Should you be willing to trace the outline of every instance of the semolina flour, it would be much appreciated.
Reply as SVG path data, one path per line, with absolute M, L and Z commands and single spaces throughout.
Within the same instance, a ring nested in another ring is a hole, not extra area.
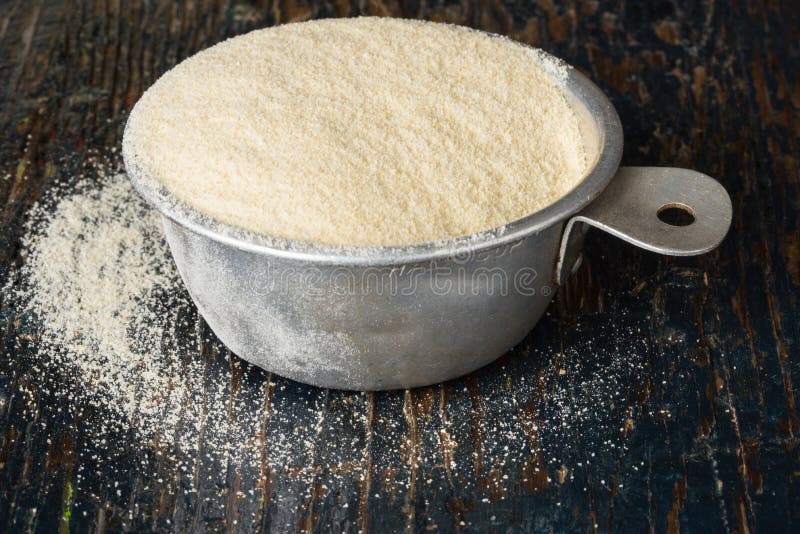
M 572 189 L 584 175 L 585 162 L 577 120 L 561 90 L 567 68 L 544 53 L 503 38 L 452 25 L 396 19 L 356 18 L 289 24 L 235 37 L 193 56 L 162 76 L 143 96 L 130 115 L 122 148 L 128 170 L 143 179 L 156 180 L 180 201 L 221 222 L 267 236 L 306 242 L 348 246 L 403 245 L 451 238 L 496 228 L 546 207 Z

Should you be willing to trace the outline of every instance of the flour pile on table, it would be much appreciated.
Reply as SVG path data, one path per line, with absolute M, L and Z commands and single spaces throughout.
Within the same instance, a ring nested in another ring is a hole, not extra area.
M 179 282 L 160 232 L 157 216 L 143 205 L 124 175 L 106 174 L 105 168 L 97 168 L 95 179 L 85 178 L 74 185 L 75 192 L 56 201 L 61 195 L 57 188 L 33 209 L 23 245 L 26 260 L 21 272 L 22 283 L 17 295 L 23 310 L 33 315 L 38 327 L 39 348 L 44 377 L 52 377 L 52 369 L 76 377 L 93 403 L 113 410 L 116 415 L 103 422 L 110 425 L 136 423 L 142 434 L 173 429 L 181 412 L 173 405 L 185 398 L 187 391 L 186 377 L 192 373 L 190 368 L 178 374 L 181 364 L 168 347 L 173 326 L 188 303 L 182 294 L 173 290 Z M 101 186 L 95 184 L 98 174 Z
M 92 432 L 101 435 L 110 432 L 132 432 L 135 439 L 175 444 L 181 450 L 191 449 L 202 431 L 206 440 L 236 441 L 236 436 L 227 436 L 224 422 L 204 431 L 207 412 L 226 412 L 228 401 L 222 392 L 231 379 L 228 368 L 209 381 L 204 376 L 205 362 L 197 356 L 197 347 L 181 346 L 196 338 L 196 313 L 180 282 L 162 234 L 158 214 L 147 207 L 124 175 L 111 170 L 109 162 L 96 162 L 84 178 L 49 190 L 29 215 L 28 232 L 22 243 L 25 262 L 17 276 L 19 283 L 12 296 L 22 316 L 35 327 L 38 356 L 32 364 L 44 388 L 80 409 L 93 406 Z M 216 450 L 224 457 L 228 446 L 222 445 Z M 191 334 L 178 335 L 181 330 L 191 330 Z

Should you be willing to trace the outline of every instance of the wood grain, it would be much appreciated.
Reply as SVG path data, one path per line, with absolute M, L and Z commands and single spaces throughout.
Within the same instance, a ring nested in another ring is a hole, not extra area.
M 146 87 L 176 62 L 226 37 L 273 24 L 323 17 L 364 14 L 426 18 L 482 28 L 544 48 L 587 72 L 611 97 L 625 126 L 625 164 L 687 166 L 717 177 L 732 195 L 735 221 L 721 248 L 701 258 L 669 259 L 643 252 L 597 232 L 589 234 L 584 263 L 528 338 L 496 363 L 463 379 L 415 391 L 359 394 L 320 390 L 293 383 L 245 365 L 226 351 L 197 316 L 181 335 L 195 347 L 210 379 L 224 371 L 233 377 L 223 390 L 229 406 L 223 415 L 209 410 L 206 425 L 240 425 L 232 435 L 247 435 L 255 463 L 222 462 L 209 451 L 220 444 L 199 439 L 196 450 L 173 449 L 167 443 L 138 443 L 123 435 L 105 445 L 91 440 L 97 413 L 61 409 L 59 398 L 40 387 L 28 364 L 36 342 L 3 295 L 2 354 L 0 361 L 0 523 L 7 531 L 374 531 L 641 531 L 790 532 L 800 523 L 800 426 L 795 397 L 800 377 L 800 165 L 798 161 L 800 102 L 798 3 L 752 0 L 686 2 L 563 1 L 201 0 L 166 2 L 127 0 L 6 0 L 0 4 L 0 245 L 0 273 L 18 264 L 25 211 L 56 178 L 76 171 L 94 151 L 119 145 L 126 114 Z

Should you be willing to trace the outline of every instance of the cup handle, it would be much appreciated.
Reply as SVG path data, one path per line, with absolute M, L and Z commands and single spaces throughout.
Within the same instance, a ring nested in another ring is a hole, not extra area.
M 721 184 L 707 175 L 688 169 L 665 167 L 621 167 L 604 191 L 581 212 L 566 223 L 556 267 L 556 282 L 560 285 L 579 260 L 580 239 L 572 239 L 577 222 L 598 228 L 644 249 L 671 256 L 690 256 L 702 254 L 716 248 L 727 234 L 731 222 L 732 208 L 730 197 Z

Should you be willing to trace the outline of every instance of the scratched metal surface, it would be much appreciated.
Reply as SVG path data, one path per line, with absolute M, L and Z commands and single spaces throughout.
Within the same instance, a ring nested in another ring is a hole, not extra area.
M 126 112 L 156 76 L 184 57 L 226 37 L 277 22 L 362 13 L 426 18 L 478 27 L 543 47 L 584 70 L 607 92 L 619 111 L 626 133 L 625 163 L 687 166 L 719 178 L 733 196 L 734 220 L 730 235 L 717 251 L 696 259 L 667 259 L 634 249 L 597 232 L 590 235 L 584 266 L 559 294 L 549 314 L 521 345 L 492 365 L 461 380 L 415 391 L 354 395 L 305 387 L 240 364 L 198 323 L 198 358 L 205 358 L 208 376 L 230 367 L 231 425 L 239 409 L 259 417 L 260 466 L 208 464 L 201 438 L 187 474 L 176 468 L 183 452 L 158 443 L 139 443 L 126 436 L 102 445 L 90 440 L 94 414 L 71 410 L 38 386 L 27 366 L 35 332 L 23 332 L 4 297 L 0 367 L 0 526 L 9 531 L 209 530 L 214 531 L 504 531 L 508 530 L 797 531 L 800 511 L 800 424 L 794 399 L 800 376 L 800 227 L 798 137 L 800 118 L 800 38 L 797 2 L 745 0 L 726 2 L 522 1 L 270 1 L 198 0 L 185 2 L 8 0 L 0 3 L 0 159 L 5 177 L 0 182 L 0 273 L 18 264 L 23 215 L 55 175 L 71 172 L 59 161 L 72 154 L 77 166 L 90 149 L 119 144 Z M 196 492 L 183 492 L 189 475 L 199 484 Z M 288 435 L 280 452 L 269 445 Z

